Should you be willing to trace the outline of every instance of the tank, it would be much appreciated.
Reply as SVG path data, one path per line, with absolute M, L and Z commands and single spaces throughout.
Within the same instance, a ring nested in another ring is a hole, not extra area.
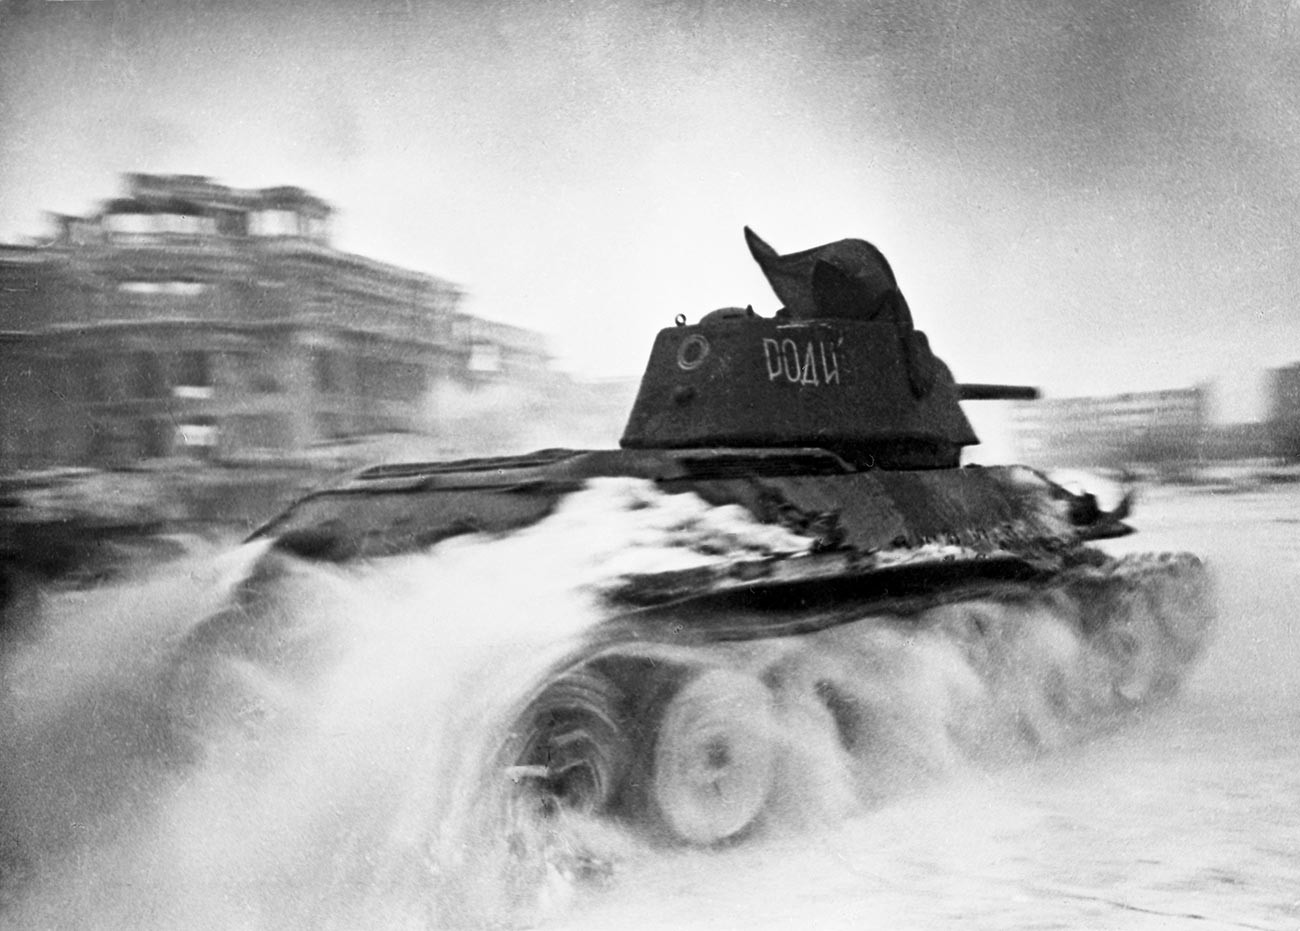
M 769 318 L 742 307 L 722 308 L 659 331 L 618 449 L 550 449 L 517 456 L 377 466 L 302 498 L 251 536 L 266 549 L 239 591 L 239 605 L 194 636 L 237 641 L 257 613 L 250 608 L 291 562 L 368 563 L 420 551 L 468 533 L 501 540 L 545 520 L 585 489 L 611 482 L 653 501 L 690 502 L 694 515 L 726 516 L 728 528 L 688 535 L 676 565 L 631 565 L 598 591 L 601 620 L 512 706 L 509 729 L 491 754 L 514 807 L 542 818 L 573 812 L 630 826 L 669 843 L 713 845 L 743 836 L 767 816 L 779 780 L 792 778 L 776 719 L 801 721 L 852 767 L 870 759 L 891 701 L 876 688 L 880 655 L 924 645 L 967 669 L 956 692 L 1033 674 L 1035 702 L 1054 705 L 1056 718 L 1017 707 L 989 726 L 1014 729 L 1030 746 L 1054 741 L 1047 719 L 1112 720 L 1173 694 L 1201 648 L 1213 618 L 1206 568 L 1190 553 L 1109 556 L 1093 542 L 1128 534 L 1131 496 L 1109 509 L 1025 466 L 961 465 L 962 450 L 978 441 L 960 402 L 1037 397 L 1034 388 L 957 382 L 914 322 L 888 261 L 873 245 L 856 238 L 782 255 L 746 228 L 747 245 L 784 306 Z M 938 687 L 949 729 L 965 729 L 961 702 Z M 1022 647 L 1036 638 L 1047 644 L 1032 670 L 1021 669 Z M 892 667 L 888 688 L 922 688 Z M 979 741 L 989 722 L 968 729 Z

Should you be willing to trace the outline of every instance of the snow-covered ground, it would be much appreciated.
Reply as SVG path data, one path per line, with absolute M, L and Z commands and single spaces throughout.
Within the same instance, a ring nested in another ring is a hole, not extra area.
M 285 580 L 274 674 L 255 664 L 232 665 L 218 686 L 258 699 L 255 719 L 229 714 L 233 731 L 199 730 L 199 746 L 173 747 L 167 736 L 179 684 L 166 676 L 167 658 L 194 620 L 209 613 L 255 551 L 206 556 L 137 582 L 53 597 L 4 661 L 3 743 L 0 919 L 20 926 L 202 928 L 441 927 L 482 916 L 431 906 L 449 896 L 469 905 L 495 894 L 456 869 L 491 860 L 492 846 L 464 829 L 476 765 L 515 686 L 563 650 L 561 632 L 580 633 L 595 617 L 592 601 L 574 594 L 637 546 L 652 547 L 666 529 L 691 540 L 711 529 L 699 514 L 675 514 L 670 528 L 639 507 L 603 522 L 604 533 L 547 535 L 584 515 L 564 510 L 552 525 L 483 546 L 469 538 L 372 570 L 312 569 Z M 1291 620 L 1300 597 L 1300 485 L 1223 496 L 1155 488 L 1144 495 L 1132 520 L 1140 534 L 1102 544 L 1116 552 L 1175 549 L 1206 554 L 1217 574 L 1221 620 L 1215 641 L 1178 700 L 1100 738 L 1036 757 L 957 767 L 840 818 L 795 819 L 720 850 L 662 848 L 609 839 L 621 856 L 609 881 L 558 896 L 540 923 L 552 928 L 1300 928 L 1300 640 Z

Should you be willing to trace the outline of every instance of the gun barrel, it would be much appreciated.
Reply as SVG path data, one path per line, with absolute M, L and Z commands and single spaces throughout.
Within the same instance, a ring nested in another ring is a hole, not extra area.
M 964 401 L 987 400 L 1037 400 L 1040 396 L 1040 391 L 1037 387 L 1011 385 L 970 383 L 961 383 L 957 386 L 959 399 Z

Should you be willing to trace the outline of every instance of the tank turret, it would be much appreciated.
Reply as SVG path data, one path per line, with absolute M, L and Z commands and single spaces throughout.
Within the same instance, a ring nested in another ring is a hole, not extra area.
M 749 249 L 784 305 L 772 318 L 761 317 L 751 307 L 718 309 L 691 326 L 679 315 L 676 326 L 659 332 L 621 443 L 625 449 L 709 447 L 816 447 L 832 451 L 856 468 L 925 469 L 957 467 L 962 448 L 979 442 L 958 401 L 965 399 L 1034 397 L 1034 389 L 987 385 L 958 386 L 947 366 L 931 350 L 925 334 L 914 327 L 908 305 L 884 256 L 867 241 L 850 239 L 783 256 L 746 227 Z
M 872 244 L 851 238 L 784 257 L 746 227 L 750 251 L 785 305 L 772 317 L 761 317 L 750 308 L 727 308 L 709 313 L 695 326 L 684 321 L 658 334 L 621 444 L 628 449 L 678 449 L 695 446 L 777 447 L 813 446 L 832 451 L 859 468 L 948 468 L 957 466 L 962 447 L 979 441 L 961 409 L 957 383 L 914 323 L 888 262 Z

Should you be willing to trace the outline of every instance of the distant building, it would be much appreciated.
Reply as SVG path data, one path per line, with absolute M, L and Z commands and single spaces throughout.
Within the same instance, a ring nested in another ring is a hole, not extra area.
M 549 362 L 541 334 L 477 319 L 459 311 L 463 291 L 446 280 L 339 251 L 329 244 L 330 205 L 295 186 L 237 191 L 196 175 L 128 175 L 128 192 L 87 217 L 57 216 L 55 239 L 39 247 L 0 244 L 0 470 L 62 464 L 110 465 L 145 458 L 185 455 L 233 461 L 292 455 L 318 443 L 366 434 L 426 430 L 431 426 L 427 396 L 440 379 L 472 385 L 541 375 Z
M 1273 370 L 1270 374 L 1270 391 L 1269 430 L 1273 454 L 1291 461 L 1300 461 L 1300 363 L 1294 363 L 1288 366 Z
M 475 386 L 488 383 L 529 381 L 535 379 L 547 366 L 549 359 L 543 351 L 537 332 L 525 328 L 458 313 L 451 320 L 451 337 L 454 344 L 460 348 L 458 356 L 458 378 Z
M 1224 424 L 1214 424 L 1207 426 L 1202 458 L 1207 461 L 1225 461 L 1270 458 L 1273 454 L 1273 444 L 1269 423 L 1252 421 Z
M 1207 422 L 1207 389 L 1202 386 L 1099 397 L 1060 398 L 1018 403 L 1013 407 L 1012 418 L 1020 459 L 1042 467 L 1083 466 L 1121 466 L 1133 463 L 1183 461 L 1198 457 L 1205 438 Z

